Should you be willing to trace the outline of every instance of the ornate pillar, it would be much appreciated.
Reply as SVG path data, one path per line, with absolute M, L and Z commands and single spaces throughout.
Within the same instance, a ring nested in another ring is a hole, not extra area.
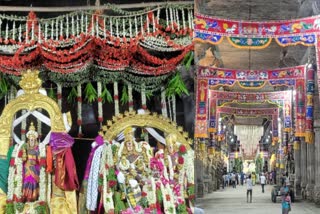
M 294 148 L 295 172 L 295 179 L 294 184 L 295 192 L 296 196 L 301 196 L 301 166 L 300 168 L 301 162 L 301 145 L 300 140 L 298 137 L 294 143 Z
M 311 143 L 306 145 L 307 147 L 307 178 L 306 193 L 306 197 L 307 199 L 312 201 L 313 199 L 313 194 L 315 182 L 315 174 L 314 161 L 314 157 L 315 153 L 314 152 L 315 148 L 315 144 Z
M 302 197 L 305 198 L 306 196 L 307 177 L 307 145 L 302 137 L 301 142 L 301 151 L 300 156 L 301 160 L 300 164 L 301 162 L 300 168 L 301 166 L 301 189 Z
M 315 158 L 314 162 L 315 168 L 315 182 L 313 196 L 313 201 L 318 205 L 320 205 L 320 121 L 318 120 L 316 120 L 314 124 L 315 125 L 314 129 L 315 133 L 315 145 L 314 143 L 315 148 L 314 150 L 315 154 Z
M 195 142 L 195 179 L 196 197 L 198 198 L 202 198 L 204 195 L 204 171 L 203 152 L 202 145 L 200 144 L 204 144 L 198 139 L 196 139 Z

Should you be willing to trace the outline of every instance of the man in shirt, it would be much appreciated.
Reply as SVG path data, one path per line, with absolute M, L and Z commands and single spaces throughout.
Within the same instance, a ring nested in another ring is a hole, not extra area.
M 262 193 L 264 193 L 264 188 L 266 180 L 266 178 L 263 172 L 260 177 L 260 182 L 262 189 Z
M 249 203 L 248 196 L 249 198 L 249 193 L 250 195 L 250 203 L 252 203 L 252 183 L 251 176 L 250 174 L 246 180 L 247 188 L 247 203 Z

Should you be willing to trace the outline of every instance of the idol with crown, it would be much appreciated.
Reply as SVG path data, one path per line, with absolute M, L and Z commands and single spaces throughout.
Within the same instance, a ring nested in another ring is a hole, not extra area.
M 78 188 L 78 180 L 71 148 L 74 142 L 73 138 L 67 134 L 70 118 L 62 114 L 60 109 L 57 103 L 46 95 L 41 88 L 41 81 L 38 77 L 39 71 L 29 70 L 23 73 L 20 83 L 22 89 L 20 94 L 6 105 L 0 118 L 0 124 L 2 128 L 0 132 L 0 138 L 2 141 L 0 152 L 1 171 L 0 190 L 0 213 L 16 214 L 25 213 L 39 213 L 43 214 L 50 213 L 77 213 L 77 208 L 76 191 Z M 18 124 L 18 121 L 25 121 L 27 124 L 26 140 L 20 140 L 12 131 L 13 124 Z M 51 121 L 46 125 L 50 126 L 50 131 L 42 141 L 36 129 L 40 121 Z M 29 114 L 19 116 L 18 119 L 16 113 L 22 110 L 29 111 Z M 28 115 L 36 112 L 35 117 L 40 120 L 30 121 Z M 51 118 L 49 118 L 37 110 L 40 108 L 46 110 Z

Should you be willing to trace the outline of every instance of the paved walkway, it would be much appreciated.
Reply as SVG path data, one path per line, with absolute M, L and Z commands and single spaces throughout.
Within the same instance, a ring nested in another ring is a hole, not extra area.
M 206 214 L 281 214 L 281 206 L 280 197 L 277 197 L 277 203 L 271 202 L 271 190 L 273 186 L 269 185 L 265 186 L 265 193 L 261 192 L 261 185 L 255 185 L 253 189 L 253 198 L 252 203 L 247 203 L 246 198 L 246 186 L 239 186 L 235 189 L 228 187 L 223 190 L 217 191 L 207 195 L 203 198 L 197 200 L 196 206 L 203 209 Z M 320 214 L 320 208 L 317 208 L 314 203 L 304 202 L 297 202 L 292 204 L 292 210 L 289 214 Z

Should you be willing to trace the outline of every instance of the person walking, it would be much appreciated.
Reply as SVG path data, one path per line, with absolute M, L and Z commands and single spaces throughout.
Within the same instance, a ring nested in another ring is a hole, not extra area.
M 256 176 L 254 172 L 252 174 L 252 184 L 254 187 L 256 180 Z
M 241 184 L 243 187 L 244 179 L 244 174 L 245 173 L 241 172 L 240 177 Z
M 282 214 L 288 214 L 291 210 L 291 198 L 289 192 L 286 192 L 286 193 L 282 201 Z
M 236 188 L 236 176 L 233 172 L 231 175 L 231 180 L 233 188 Z
M 266 182 L 266 178 L 263 172 L 260 177 L 260 182 L 262 189 L 262 193 L 264 193 L 264 187 Z
M 249 193 L 250 195 L 250 203 L 252 203 L 252 190 L 253 186 L 252 183 L 251 176 L 250 174 L 246 180 L 247 188 L 247 203 L 249 203 Z

